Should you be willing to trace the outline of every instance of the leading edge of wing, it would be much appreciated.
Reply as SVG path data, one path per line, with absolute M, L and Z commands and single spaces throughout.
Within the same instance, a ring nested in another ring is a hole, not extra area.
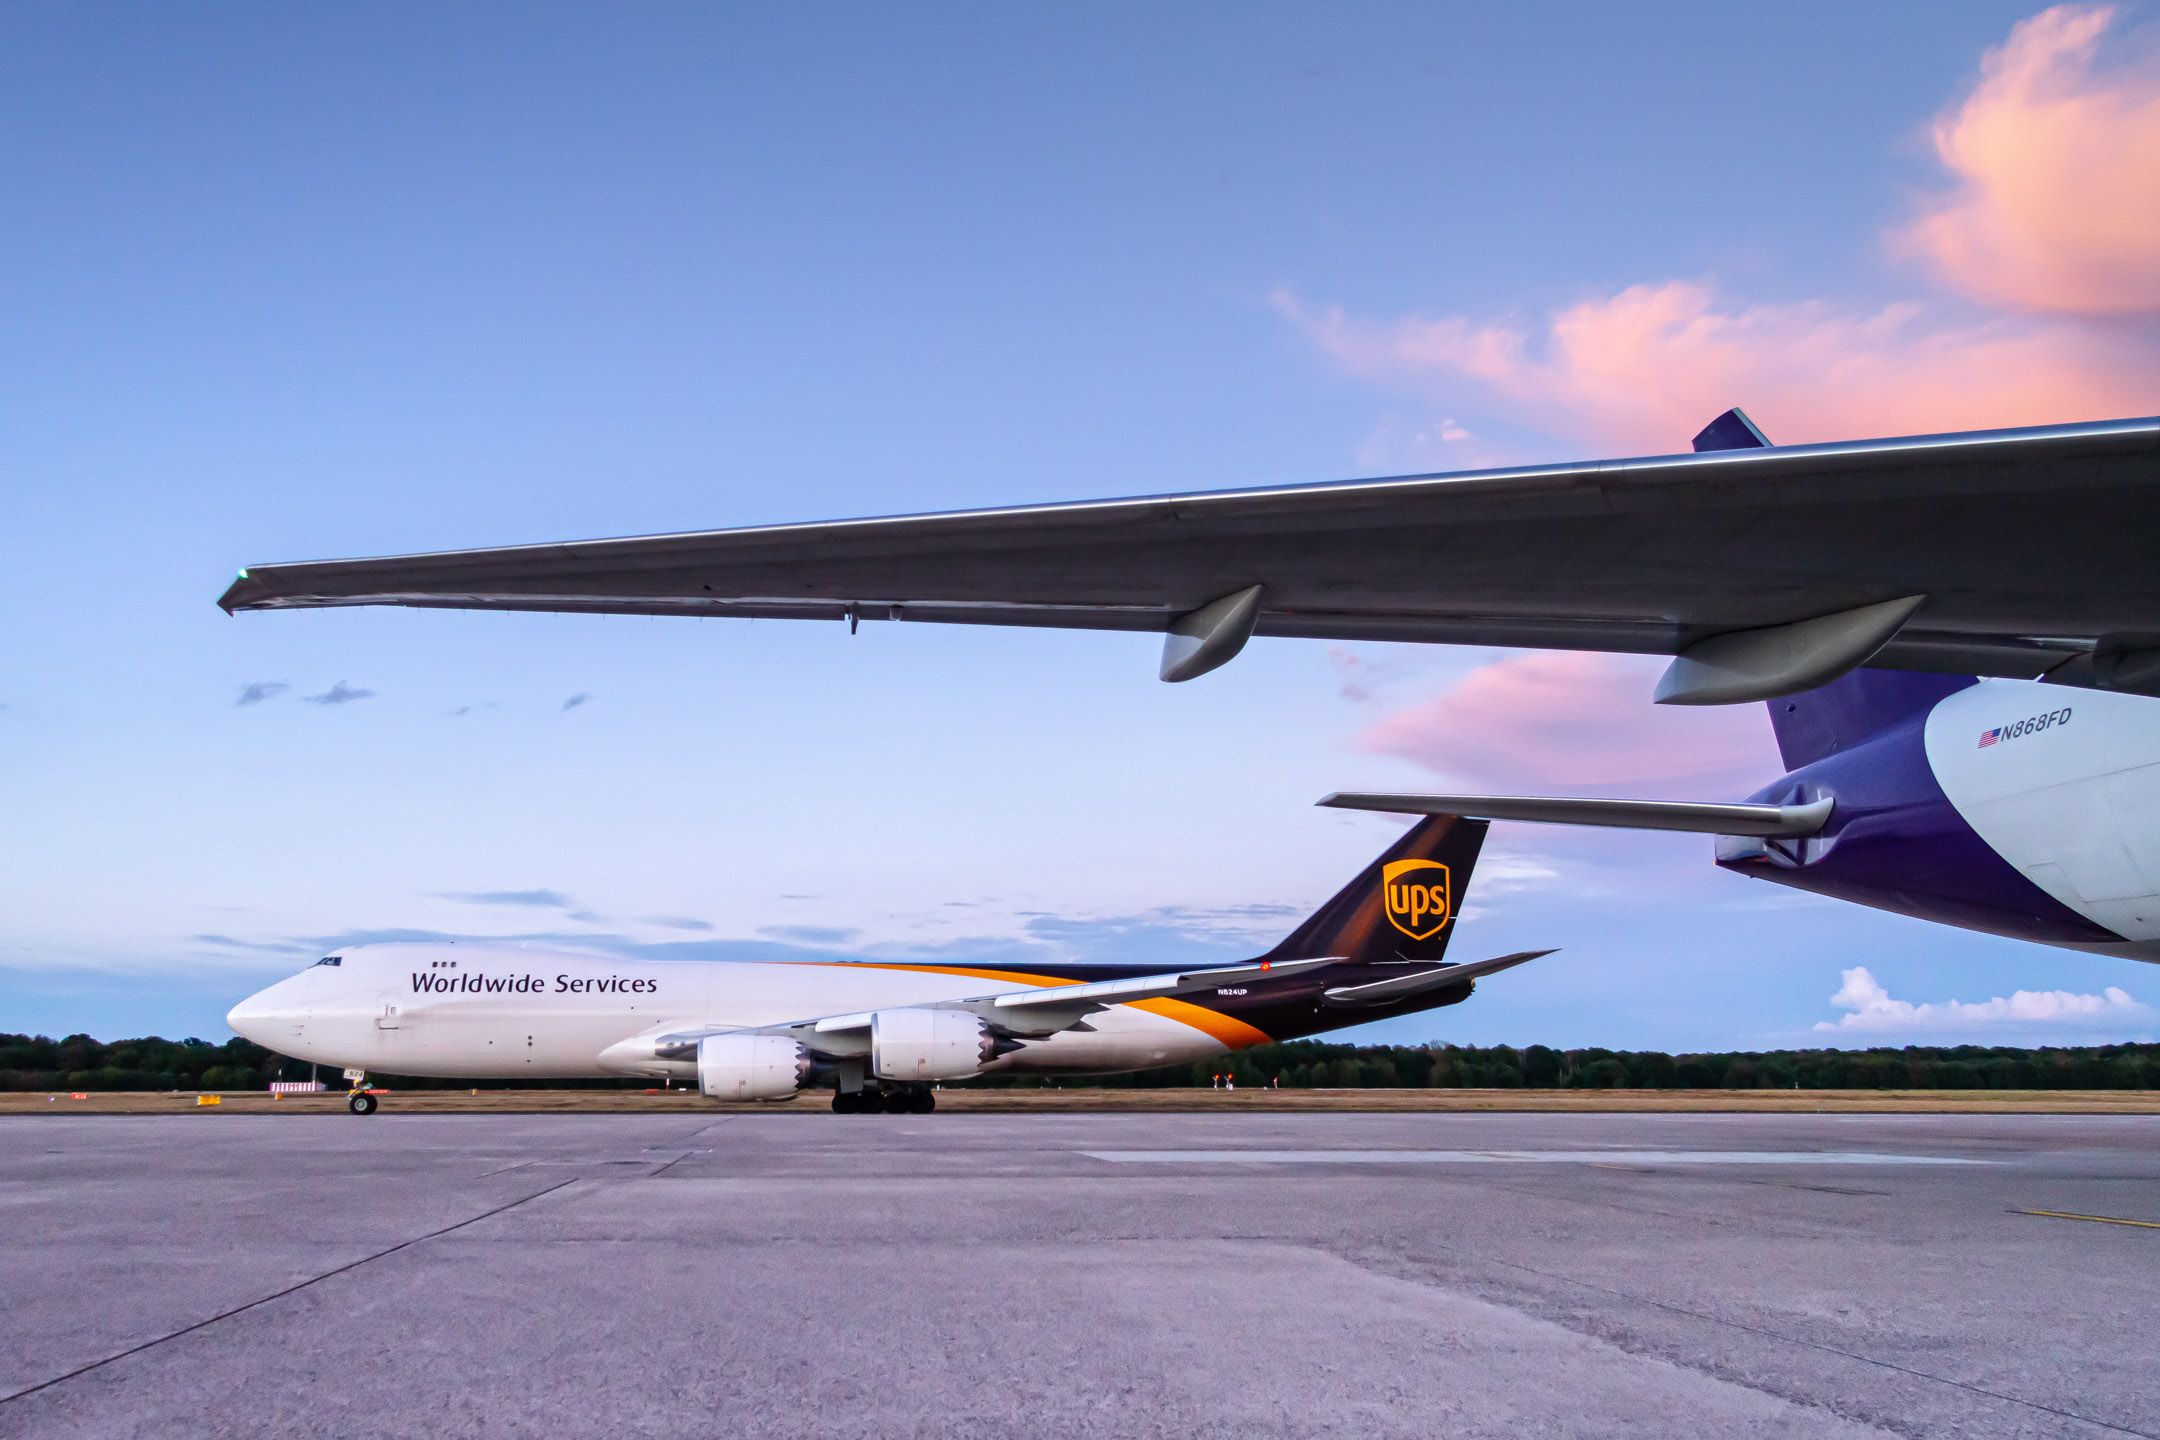
M 1168 972 L 1088 983 L 1060 984 L 1013 991 L 1008 988 L 973 996 L 885 1007 L 889 1009 L 990 1007 L 996 1010 L 1021 1010 L 1039 1008 L 1094 1010 L 1121 1003 L 1172 996 L 1260 978 L 1282 978 L 1336 963 L 1331 957 L 1250 963 L 1226 967 Z M 868 1028 L 873 1012 L 856 1012 L 759 1028 L 776 1034 L 807 1029 L 820 1034 Z
M 983 541 L 1062 525 L 1086 528 L 1149 520 L 1186 523 L 1309 510 L 1318 499 L 1353 508 L 1393 505 L 1419 498 L 1488 494 L 1533 497 L 1589 487 L 1622 487 L 1743 475 L 1763 483 L 1886 470 L 1902 460 L 1938 468 L 1999 457 L 2003 450 L 2024 450 L 2037 472 L 2049 461 L 2091 450 L 2160 442 L 2160 416 L 2098 422 L 1735 450 L 978 509 L 254 566 L 244 569 L 217 602 L 228 611 L 366 604 L 540 608 L 533 591 L 492 597 L 478 578 L 514 575 L 527 584 L 612 563 L 632 570 L 668 568 L 692 551 L 711 561 L 728 549 L 757 554 L 799 547 L 837 553 L 894 553 L 910 540 Z M 644 613 L 716 613 L 692 602 Z M 588 596 L 580 608 L 611 609 L 609 596 Z M 790 596 L 771 603 L 793 607 L 803 602 Z

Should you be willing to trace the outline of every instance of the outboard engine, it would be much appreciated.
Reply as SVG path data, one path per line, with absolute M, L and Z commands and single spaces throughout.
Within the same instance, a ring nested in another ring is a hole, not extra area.
M 703 1037 L 698 1044 L 697 1059 L 699 1088 L 706 1096 L 725 1101 L 772 1100 L 791 1098 L 809 1080 L 815 1061 L 799 1042 L 782 1036 L 726 1034 Z
M 870 1071 L 879 1078 L 894 1081 L 925 1082 L 973 1076 L 1008 1048 L 985 1021 L 966 1011 L 935 1009 L 897 1009 L 872 1014 Z

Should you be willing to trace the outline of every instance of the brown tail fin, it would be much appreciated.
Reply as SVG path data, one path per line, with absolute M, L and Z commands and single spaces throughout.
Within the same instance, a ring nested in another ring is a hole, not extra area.
M 1357 963 L 1404 961 L 1437 962 L 1444 954 L 1488 827 L 1486 822 L 1453 816 L 1430 816 L 1420 821 L 1344 889 L 1312 915 L 1268 955 L 1269 960 L 1337 957 Z

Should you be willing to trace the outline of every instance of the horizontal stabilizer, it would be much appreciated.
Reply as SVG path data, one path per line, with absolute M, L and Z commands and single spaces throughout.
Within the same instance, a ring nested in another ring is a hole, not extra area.
M 1430 990 L 1468 984 L 1481 977 L 1554 953 L 1550 949 L 1516 953 L 1479 962 L 1444 966 L 1361 985 L 1328 989 L 1321 995 L 1324 1003 L 1338 1008 L 1385 1004 Z
M 1817 834 L 1829 818 L 1834 802 L 1828 797 L 1803 805 L 1782 805 L 1580 798 L 1512 797 L 1337 792 L 1316 803 L 1325 807 L 1411 814 L 1442 814 L 1489 820 L 1504 820 L 1776 838 L 1802 837 Z

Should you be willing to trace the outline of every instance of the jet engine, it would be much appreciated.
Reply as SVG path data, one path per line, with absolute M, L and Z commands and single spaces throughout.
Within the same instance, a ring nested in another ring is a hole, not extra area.
M 871 1073 L 884 1080 L 925 1082 L 976 1075 L 990 1061 L 1014 1046 L 1002 1041 L 982 1019 L 965 1011 L 936 1009 L 899 1009 L 874 1012 L 871 1024 Z
M 702 1037 L 698 1044 L 697 1061 L 700 1091 L 715 1099 L 733 1101 L 786 1099 L 796 1094 L 809 1079 L 814 1063 L 806 1048 L 794 1040 L 782 1036 L 725 1034 Z

